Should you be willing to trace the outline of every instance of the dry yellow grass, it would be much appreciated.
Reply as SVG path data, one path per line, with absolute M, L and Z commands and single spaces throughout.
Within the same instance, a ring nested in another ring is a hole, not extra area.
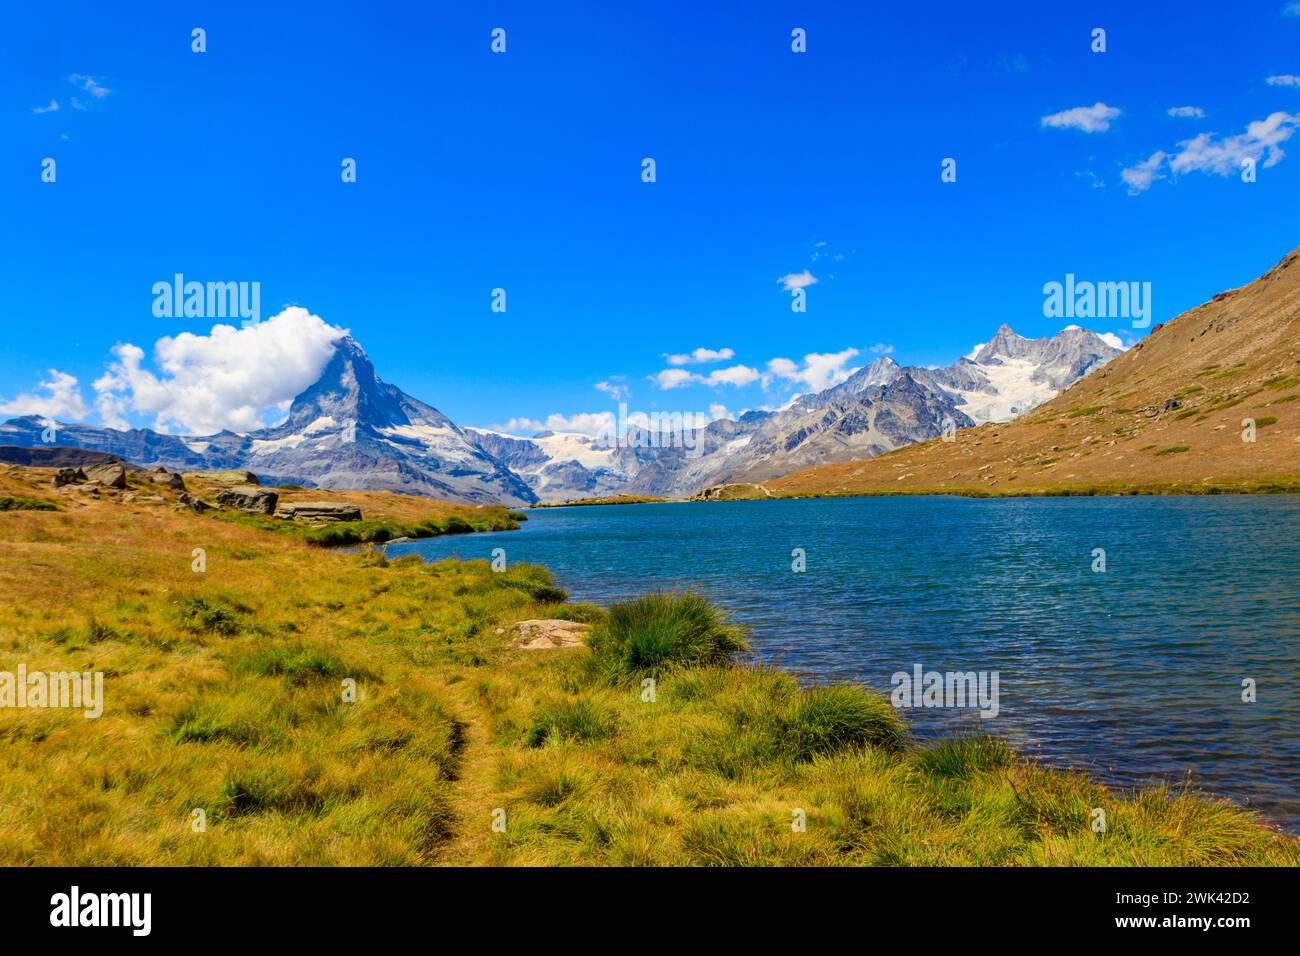
M 0 495 L 57 500 L 65 510 L 0 512 L 0 669 L 103 671 L 106 679 L 104 715 L 90 721 L 72 710 L 0 710 L 0 864 L 363 865 L 498 864 L 1297 864 L 1300 845 L 1235 806 L 1168 791 L 1113 793 L 1079 776 L 1037 768 L 984 739 L 908 750 L 836 746 L 811 757 L 791 750 L 787 732 L 809 697 L 785 674 L 745 667 L 685 668 L 663 675 L 654 703 L 643 700 L 640 683 L 593 677 L 587 649 L 532 653 L 510 649 L 510 622 L 559 615 L 606 624 L 600 609 L 559 603 L 545 570 L 518 566 L 496 575 L 485 562 L 389 561 L 373 549 L 351 554 L 312 547 L 289 535 L 183 510 L 49 490 L 47 473 L 0 469 Z M 415 522 L 457 506 L 352 493 L 363 509 Z M 1106 834 L 1089 829 L 1094 806 L 1107 812 Z M 206 571 L 193 570 L 195 548 L 205 552 Z M 347 680 L 356 681 L 356 701 L 344 699 Z M 206 828 L 196 832 L 193 811 L 204 811 Z
M 1241 288 L 1228 291 L 1158 327 L 1139 344 L 1054 399 L 1013 422 L 958 430 L 953 443 L 936 439 L 875 458 L 816 467 L 763 483 L 775 495 L 932 493 L 995 494 L 1180 492 L 1284 490 L 1300 491 L 1300 253 L 1290 253 L 1262 277 Z M 1247 418 L 1254 422 L 1254 441 L 1243 441 Z

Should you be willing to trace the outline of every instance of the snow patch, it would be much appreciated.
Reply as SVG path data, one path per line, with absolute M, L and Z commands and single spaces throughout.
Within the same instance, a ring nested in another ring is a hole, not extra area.
M 280 439 L 254 439 L 251 443 L 250 450 L 252 454 L 257 455 L 265 454 L 289 448 L 296 448 L 306 440 L 306 434 L 294 434 Z
M 955 392 L 962 399 L 956 407 L 978 423 L 1007 421 L 1054 397 L 1057 393 L 1047 381 L 1032 381 L 1032 377 L 1040 367 L 1028 359 L 1014 359 L 1002 357 L 997 365 L 977 365 L 996 390 L 996 394 L 962 390 Z
M 590 469 L 609 467 L 614 448 L 587 435 L 579 433 L 559 433 L 553 432 L 545 437 L 528 439 L 542 450 L 552 461 L 547 463 L 574 461 L 583 466 Z
M 337 427 L 338 422 L 331 416 L 322 416 L 317 418 L 303 429 L 303 435 L 311 435 Z

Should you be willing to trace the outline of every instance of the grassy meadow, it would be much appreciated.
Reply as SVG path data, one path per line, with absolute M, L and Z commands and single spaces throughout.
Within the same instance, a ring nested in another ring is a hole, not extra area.
M 1118 793 L 1076 774 L 1035 767 L 992 739 L 972 738 L 919 747 L 888 701 L 850 685 L 809 689 L 747 658 L 745 632 L 696 594 L 649 594 L 606 609 L 567 602 L 545 569 L 518 565 L 495 574 L 486 562 L 391 560 L 373 546 L 351 553 L 314 546 L 303 533 L 104 494 L 54 493 L 40 469 L 0 470 L 0 495 L 52 505 L 0 512 L 0 669 L 104 671 L 106 707 L 97 721 L 70 710 L 0 710 L 0 865 L 1240 865 L 1300 863 L 1300 842 L 1266 827 L 1241 807 L 1163 788 Z M 412 499 L 396 502 L 352 491 L 363 512 L 394 523 L 512 521 L 507 515 Z M 591 624 L 586 647 L 545 652 L 512 649 L 513 623 L 552 616 Z M 1106 832 L 1089 827 L 1094 807 L 1106 811 Z

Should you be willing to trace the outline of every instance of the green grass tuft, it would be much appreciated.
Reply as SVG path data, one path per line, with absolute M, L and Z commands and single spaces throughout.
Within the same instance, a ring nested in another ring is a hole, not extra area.
M 844 684 L 811 689 L 802 695 L 782 722 L 781 740 L 784 751 L 796 761 L 804 761 L 846 750 L 856 750 L 869 746 L 891 751 L 902 750 L 906 740 L 906 731 L 895 710 L 887 701 L 871 695 L 857 685 Z
M 336 656 L 319 650 L 299 646 L 297 647 L 260 649 L 240 660 L 237 670 L 265 677 L 284 677 L 291 686 L 301 686 L 315 679 L 340 679 L 346 677 L 358 678 L 371 676 L 346 665 Z
M 1017 760 L 1015 754 L 1005 743 L 991 736 L 965 737 L 942 741 L 928 748 L 916 752 L 913 762 L 921 770 L 935 777 L 949 779 L 971 779 L 988 772 L 1000 770 L 1013 766 Z
M 648 674 L 657 677 L 678 666 L 708 666 L 728 663 L 749 647 L 742 628 L 730 622 L 722 611 L 702 596 L 691 592 L 666 592 L 660 591 L 611 607 L 605 620 L 594 627 L 590 641 L 595 665 L 614 678 Z
M 539 710 L 525 736 L 528 746 L 535 748 L 554 742 L 573 741 L 584 743 L 609 738 L 615 731 L 617 718 L 612 712 L 597 706 L 584 697 L 547 706 Z
M 26 510 L 53 511 L 61 510 L 55 504 L 21 496 L 2 496 L 0 500 L 0 511 Z
M 238 631 L 240 624 L 238 613 L 249 610 L 217 599 L 191 596 L 173 604 L 173 615 L 178 625 L 184 630 L 194 633 L 206 633 L 232 637 Z

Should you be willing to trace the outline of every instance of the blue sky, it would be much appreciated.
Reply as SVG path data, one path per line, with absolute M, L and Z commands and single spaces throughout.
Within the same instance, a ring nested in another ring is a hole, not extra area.
M 1065 278 L 1151 282 L 1156 323 L 1260 274 L 1297 244 L 1300 184 L 1300 11 L 1270 3 L 943 3 L 871 9 L 855 3 L 672 4 L 329 4 L 133 4 L 131 18 L 105 3 L 10 7 L 1 34 L 0 256 L 5 264 L 5 348 L 0 358 L 0 412 L 63 411 L 79 395 L 87 418 L 182 428 L 269 418 L 319 357 L 320 324 L 214 343 L 211 319 L 154 316 L 152 286 L 181 272 L 190 280 L 260 282 L 263 319 L 294 305 L 354 334 L 385 378 L 467 425 L 539 422 L 613 410 L 608 384 L 627 389 L 632 410 L 738 410 L 776 404 L 888 351 L 901 364 L 947 364 L 1007 323 L 1024 335 L 1053 334 L 1064 323 L 1043 317 L 1043 284 Z M 815 277 L 801 315 L 778 279 L 807 271 Z M 117 363 L 110 406 L 97 407 L 95 382 Z M 720 360 L 673 366 L 665 356 L 731 350 Z M 1132 339 L 1131 322 L 1110 318 L 1080 323 Z M 673 367 L 697 376 L 668 390 L 650 379 Z M 1241 182 L 1240 157 L 1257 158 L 1257 182 Z M 207 53 L 191 52 L 191 28 L 206 29 Z M 341 182 L 342 158 L 357 160 L 357 183 Z M 941 160 L 957 160 L 957 182 L 940 182 Z M 807 30 L 807 53 L 791 52 L 793 28 Z M 490 311 L 492 289 L 506 289 L 507 312 Z M 655 158 L 657 182 L 641 182 L 642 158 Z M 506 53 L 489 50 L 494 27 L 506 29 Z M 57 182 L 41 182 L 43 158 L 56 159 Z M 1093 28 L 1106 29 L 1106 53 L 1091 52 Z M 126 375 L 118 345 L 140 348 Z

